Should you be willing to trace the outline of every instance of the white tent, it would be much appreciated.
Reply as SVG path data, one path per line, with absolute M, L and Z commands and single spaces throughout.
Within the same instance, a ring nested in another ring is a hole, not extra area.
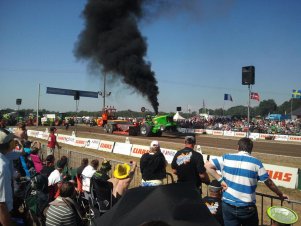
M 178 111 L 177 111 L 175 115 L 173 116 L 173 120 L 176 121 L 186 119 L 180 115 Z

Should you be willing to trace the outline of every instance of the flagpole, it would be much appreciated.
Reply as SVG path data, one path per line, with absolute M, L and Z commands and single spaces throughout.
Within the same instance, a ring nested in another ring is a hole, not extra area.
M 293 98 L 291 96 L 291 121 L 292 119 L 292 108 L 293 102 Z
M 247 136 L 249 139 L 249 135 L 250 123 L 250 97 L 251 91 L 250 84 L 248 84 L 248 88 L 249 92 L 248 97 L 248 129 Z

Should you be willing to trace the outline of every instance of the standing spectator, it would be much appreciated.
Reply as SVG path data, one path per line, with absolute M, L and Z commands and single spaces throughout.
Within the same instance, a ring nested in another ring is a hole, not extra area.
M 0 224 L 4 225 L 4 226 L 8 225 L 12 225 L 12 224 L 9 212 L 13 209 L 13 200 L 12 179 L 12 174 L 10 168 L 10 164 L 9 160 L 5 157 L 6 154 L 12 151 L 15 147 L 14 134 L 10 133 L 9 131 L 2 128 L 0 130 L 0 192 Z
M 210 182 L 209 177 L 204 166 L 203 155 L 195 151 L 194 149 L 195 143 L 196 145 L 195 137 L 191 136 L 186 136 L 185 139 L 185 148 L 177 152 L 174 157 L 171 166 L 173 170 L 173 173 L 177 175 L 178 179 L 178 182 L 193 182 L 196 186 L 202 193 L 201 187 L 202 183 L 209 184 Z
M 283 200 L 288 198 L 288 196 L 282 193 L 270 178 L 261 161 L 251 156 L 251 154 L 253 147 L 253 142 L 248 138 L 243 138 L 238 141 L 238 153 L 232 154 L 226 154 L 221 157 L 223 158 L 213 158 L 206 163 L 206 168 L 209 173 L 210 174 L 221 183 L 224 191 L 222 201 L 223 217 L 225 226 L 253 225 L 257 226 L 259 222 L 256 204 L 256 189 L 258 180 L 262 181 Z M 222 175 L 220 175 L 215 171 L 219 170 Z
M 55 136 L 56 128 L 54 127 L 50 127 L 50 133 L 48 139 L 47 151 L 47 155 L 54 155 L 55 146 L 56 147 L 59 149 L 62 147 L 58 144 L 56 134 Z
M 34 167 L 37 173 L 40 173 L 43 167 L 43 165 L 39 155 L 38 156 L 38 152 L 41 148 L 41 143 L 36 141 L 32 143 L 31 148 L 31 152 L 30 157 L 34 165 Z
M 57 162 L 57 168 L 49 175 L 48 179 L 49 197 L 51 201 L 52 199 L 57 197 L 59 188 L 63 180 L 62 172 L 65 166 L 66 162 L 59 160 Z
M 148 153 L 143 154 L 140 160 L 140 168 L 142 176 L 142 181 L 141 185 L 144 186 L 154 186 L 161 185 L 163 184 L 163 180 L 166 176 L 166 160 L 160 149 L 160 145 L 158 141 L 157 142 L 156 140 L 151 142 L 150 148 L 150 152 Z
M 74 199 L 75 193 L 75 189 L 74 185 L 70 182 L 63 182 L 61 187 L 60 188 L 60 196 L 56 198 L 53 202 L 51 202 L 49 207 L 46 213 L 46 226 L 76 226 L 81 224 L 80 219 L 77 219 L 77 213 L 76 209 L 78 209 L 78 208 L 72 200 L 73 197 Z
M 133 179 L 137 164 L 136 162 L 132 162 L 131 165 L 130 167 L 130 165 L 126 163 L 122 164 L 117 164 L 113 173 L 113 178 L 109 179 L 108 181 L 113 183 L 113 194 L 114 198 L 113 203 L 114 204 L 118 201 L 128 188 L 130 184 Z
M 15 136 L 19 138 L 22 142 L 24 142 L 28 140 L 27 130 L 26 128 L 26 124 L 23 122 L 21 122 L 17 124 L 17 127 L 14 133 L 15 133 Z
M 209 191 L 209 196 L 204 197 L 203 200 L 204 202 L 207 206 L 211 213 L 220 224 L 222 226 L 224 225 L 223 219 L 222 206 L 222 200 L 221 202 L 222 195 L 222 187 L 220 183 L 216 180 L 212 180 L 209 185 L 208 187 Z
M 99 166 L 99 161 L 97 159 L 93 159 L 95 160 L 92 160 L 90 165 L 86 166 L 82 172 L 82 188 L 84 192 L 90 192 L 90 185 L 91 179 L 94 173 L 95 173 Z
M 84 169 L 88 164 L 88 158 L 83 158 L 85 159 L 82 159 L 81 165 L 79 168 L 78 166 L 76 178 L 77 189 L 79 192 L 83 192 L 82 187 L 82 173 Z

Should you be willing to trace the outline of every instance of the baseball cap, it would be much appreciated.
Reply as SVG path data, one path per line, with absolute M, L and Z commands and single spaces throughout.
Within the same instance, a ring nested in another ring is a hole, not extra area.
M 14 141 L 15 136 L 14 134 L 5 129 L 0 129 L 0 145 L 4 145 L 10 143 L 13 139 Z
M 150 147 L 160 147 L 160 145 L 158 141 L 156 140 L 155 140 L 151 142 Z
M 186 136 L 185 139 L 185 143 L 190 144 L 195 144 L 196 142 L 195 137 L 193 136 Z

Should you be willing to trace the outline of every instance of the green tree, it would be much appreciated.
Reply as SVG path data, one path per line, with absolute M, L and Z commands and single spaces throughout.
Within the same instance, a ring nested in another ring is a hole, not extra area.
M 259 107 L 258 111 L 261 116 L 266 116 L 270 113 L 275 113 L 277 109 L 277 105 L 273 99 L 267 99 L 269 100 L 265 100 L 261 101 L 258 107 Z

